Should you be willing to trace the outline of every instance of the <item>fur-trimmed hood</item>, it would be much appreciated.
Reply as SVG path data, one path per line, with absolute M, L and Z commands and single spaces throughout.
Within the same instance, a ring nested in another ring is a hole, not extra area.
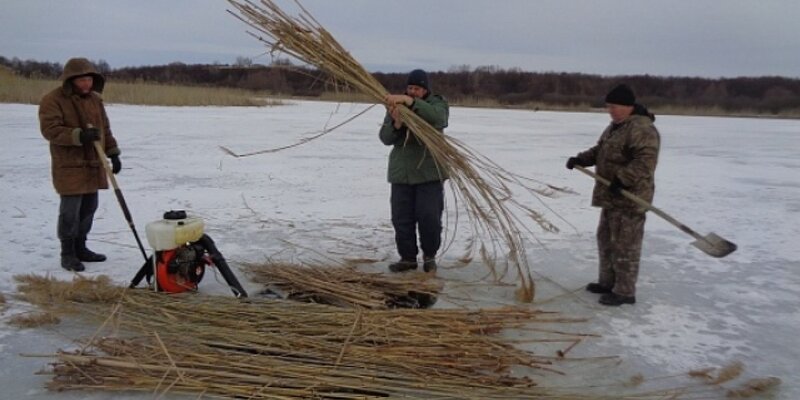
M 105 77 L 99 73 L 97 71 L 91 62 L 85 58 L 73 58 L 68 60 L 60 77 L 59 78 L 62 82 L 62 86 L 67 93 L 72 93 L 71 79 L 81 76 L 91 75 L 93 78 L 92 92 L 102 93 L 105 83 Z

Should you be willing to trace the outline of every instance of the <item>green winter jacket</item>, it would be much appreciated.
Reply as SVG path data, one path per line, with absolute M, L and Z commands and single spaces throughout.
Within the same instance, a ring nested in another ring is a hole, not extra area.
M 407 134 L 407 128 L 404 126 L 399 129 L 394 129 L 392 116 L 387 112 L 379 134 L 380 139 L 386 146 L 394 146 L 389 156 L 387 177 L 389 182 L 395 184 L 417 184 L 435 181 L 442 181 L 448 178 L 446 171 L 438 165 L 426 148 L 416 137 L 413 133 Z M 435 94 L 430 94 L 421 99 L 416 99 L 410 108 L 418 115 L 432 126 L 441 132 L 448 126 L 449 106 L 445 98 Z
M 615 176 L 625 186 L 626 190 L 646 201 L 652 203 L 655 188 L 654 177 L 660 146 L 660 135 L 653 123 L 654 117 L 634 114 L 616 126 L 612 124 L 607 127 L 595 146 L 577 155 L 583 165 L 589 166 L 596 165 L 596 174 L 611 181 Z M 629 209 L 634 211 L 645 212 L 636 203 L 622 196 L 613 196 L 606 186 L 596 181 L 593 192 L 592 205 L 597 207 Z

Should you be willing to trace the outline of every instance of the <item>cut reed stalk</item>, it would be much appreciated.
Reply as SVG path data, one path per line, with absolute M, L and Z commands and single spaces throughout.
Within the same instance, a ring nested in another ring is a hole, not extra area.
M 457 139 L 442 134 L 407 107 L 400 107 L 400 119 L 425 147 L 440 169 L 448 174 L 457 204 L 463 204 L 468 216 L 472 234 L 480 238 L 482 245 L 478 248 L 472 247 L 471 252 L 480 251 L 485 264 L 496 280 L 502 279 L 506 272 L 496 270 L 496 259 L 507 258 L 515 269 L 520 285 L 516 293 L 519 301 L 532 302 L 534 295 L 534 285 L 524 247 L 526 239 L 537 240 L 527 221 L 533 221 L 545 230 L 554 232 L 559 230 L 539 212 L 514 199 L 514 187 L 521 188 L 531 194 L 549 195 L 550 191 L 532 188 L 520 177 L 506 170 Z M 314 66 L 328 75 L 335 86 L 361 93 L 377 103 L 382 103 L 389 92 L 351 56 L 321 24 L 296 1 L 300 10 L 297 16 L 291 16 L 270 0 L 259 1 L 228 0 L 235 10 L 230 13 L 255 30 L 251 35 L 266 44 L 271 52 L 280 52 Z
M 8 322 L 11 325 L 21 328 L 31 328 L 40 327 L 46 325 L 52 325 L 57 324 L 61 321 L 58 317 L 49 312 L 28 312 L 15 315 L 10 318 Z
M 423 273 L 413 273 L 389 275 L 372 272 L 363 272 L 352 266 L 307 266 L 276 262 L 263 264 L 248 264 L 245 270 L 251 281 L 264 285 L 267 290 L 280 292 L 284 297 L 294 300 L 348 307 L 361 307 L 371 309 L 383 309 L 400 307 L 423 308 L 430 306 L 442 289 L 443 283 Z
M 588 336 L 546 328 L 541 325 L 572 322 L 569 318 L 526 308 L 510 307 L 486 310 L 354 310 L 316 304 L 250 299 L 244 301 L 227 296 L 215 297 L 187 294 L 171 296 L 146 290 L 131 290 L 110 285 L 107 279 L 76 278 L 72 283 L 45 277 L 16 276 L 21 297 L 54 314 L 78 316 L 85 326 L 100 326 L 93 336 L 76 351 L 61 351 L 53 356 L 51 390 L 93 389 L 111 391 L 143 391 L 159 397 L 169 393 L 183 393 L 216 398 L 283 399 L 365 399 L 380 398 L 594 400 L 633 399 L 641 400 L 718 398 L 719 387 L 707 384 L 632 391 L 623 384 L 555 388 L 542 386 L 546 378 L 535 380 L 509 371 L 530 368 L 546 376 L 564 372 L 556 369 L 555 359 L 516 348 L 499 334 L 502 329 L 526 326 L 540 327 L 527 335 L 530 339 L 576 341 Z M 749 382 L 728 395 L 743 397 L 769 390 L 780 382 L 776 378 Z M 729 376 L 736 367 L 722 369 L 719 375 Z
M 509 372 L 514 365 L 552 373 L 562 373 L 553 366 L 552 359 L 521 350 L 497 335 L 502 329 L 536 323 L 541 317 L 546 325 L 553 323 L 554 314 L 519 308 L 509 308 L 475 311 L 453 310 L 356 310 L 299 302 L 249 300 L 244 302 L 228 297 L 221 298 L 191 295 L 168 296 L 144 290 L 126 290 L 111 286 L 106 279 L 78 279 L 71 283 L 35 276 L 18 276 L 20 296 L 54 313 L 67 314 L 79 311 L 82 318 L 90 318 L 101 327 L 75 354 L 59 353 L 55 369 L 53 389 L 98 388 L 121 390 L 146 387 L 150 390 L 166 389 L 179 392 L 231 393 L 228 386 L 248 389 L 237 394 L 254 395 L 256 389 L 268 384 L 271 397 L 278 394 L 294 398 L 314 397 L 315 393 L 330 397 L 355 398 L 370 393 L 383 395 L 389 393 L 427 397 L 450 396 L 470 388 L 491 398 L 491 391 L 516 391 L 536 386 L 530 378 L 512 376 Z M 557 336 L 566 341 L 576 341 L 581 334 L 550 332 L 539 334 L 544 343 Z M 98 331 L 112 329 L 123 335 L 110 339 Z M 224 380 L 226 387 L 205 384 L 208 380 Z M 85 290 L 97 290 L 98 296 L 87 296 Z

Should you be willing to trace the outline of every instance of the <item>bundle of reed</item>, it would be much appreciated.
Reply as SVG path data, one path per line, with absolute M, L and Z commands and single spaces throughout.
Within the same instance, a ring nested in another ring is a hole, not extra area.
M 371 309 L 381 309 L 402 307 L 413 308 L 425 308 L 432 305 L 443 286 L 441 282 L 424 273 L 412 273 L 388 275 L 381 273 L 361 271 L 352 266 L 308 266 L 277 262 L 263 264 L 248 264 L 245 269 L 251 281 L 261 284 L 268 290 L 278 290 L 288 299 L 346 307 L 361 307 Z
M 109 355 L 101 356 L 62 352 L 58 354 L 58 362 L 54 367 L 55 378 L 49 385 L 49 389 L 58 391 L 78 389 L 126 391 L 137 390 L 162 395 L 166 393 L 200 394 L 200 397 L 262 399 L 368 399 L 391 398 L 447 399 L 537 399 L 608 400 L 621 398 L 611 394 L 560 394 L 555 390 L 537 387 L 517 379 L 491 384 L 480 384 L 467 377 L 421 377 L 404 371 L 372 369 L 342 365 L 319 364 L 311 362 L 301 363 L 276 357 L 254 357 L 206 348 L 194 349 L 184 345 L 166 347 L 156 336 L 131 340 L 107 339 L 97 340 L 95 349 Z M 663 396 L 637 397 L 644 400 L 664 398 Z
M 534 285 L 524 246 L 527 237 L 537 240 L 527 221 L 533 221 L 546 231 L 557 232 L 558 228 L 536 210 L 514 199 L 514 188 L 524 191 L 534 196 L 551 194 L 552 186 L 545 189 L 531 187 L 522 177 L 508 171 L 455 138 L 444 135 L 407 107 L 403 106 L 399 108 L 401 120 L 419 141 L 423 143 L 439 168 L 448 175 L 457 204 L 462 204 L 466 209 L 472 233 L 480 245 L 470 246 L 468 258 L 477 250 L 496 280 L 502 279 L 507 272 L 507 266 L 498 271 L 495 261 L 504 256 L 515 267 L 520 284 L 516 294 L 520 301 L 532 302 L 534 295 Z M 335 86 L 359 92 L 376 102 L 384 102 L 388 91 L 324 29 L 309 12 L 296 2 L 300 10 L 296 18 L 288 14 L 271 1 L 228 0 L 236 11 L 230 13 L 257 31 L 251 35 L 266 44 L 272 52 L 280 52 L 314 66 L 328 75 Z
M 364 399 L 375 398 L 604 400 L 617 399 L 636 399 L 640 400 L 716 398 L 721 377 L 730 377 L 732 368 L 704 372 L 708 382 L 693 386 L 672 385 L 667 388 L 634 390 L 619 384 L 601 385 L 586 381 L 584 386 L 565 388 L 547 387 L 531 378 L 510 373 L 511 366 L 535 368 L 543 374 L 554 373 L 553 365 L 559 358 L 542 356 L 514 348 L 519 343 L 496 334 L 507 328 L 524 329 L 529 342 L 545 343 L 579 341 L 588 335 L 563 332 L 559 325 L 582 321 L 531 309 L 509 308 L 476 311 L 454 310 L 353 310 L 315 304 L 205 296 L 194 294 L 170 296 L 146 290 L 133 290 L 109 285 L 108 280 L 76 278 L 72 283 L 45 277 L 17 276 L 19 296 L 51 312 L 76 315 L 85 325 L 99 328 L 78 350 L 57 352 L 52 370 L 53 378 L 48 385 L 51 390 L 93 389 L 115 391 L 144 391 L 156 394 L 183 393 L 215 398 L 284 399 L 328 398 L 333 399 Z M 780 382 L 775 379 L 749 382 L 734 394 L 745 397 L 749 393 L 762 393 Z M 638 375 L 634 385 L 647 384 L 647 380 Z M 674 377 L 653 378 L 657 382 L 666 382 Z
M 530 378 L 511 376 L 511 367 L 524 367 L 547 373 L 559 373 L 551 364 L 559 358 L 539 355 L 517 348 L 514 341 L 497 334 L 504 328 L 528 330 L 534 337 L 525 342 L 570 343 L 586 338 L 585 334 L 563 332 L 552 325 L 584 321 L 530 309 L 506 308 L 476 311 L 456 310 L 355 310 L 316 304 L 268 300 L 241 301 L 235 298 L 194 295 L 165 295 L 146 290 L 128 290 L 108 285 L 107 281 L 79 279 L 71 283 L 46 277 L 17 276 L 21 297 L 55 314 L 68 315 L 71 311 L 102 326 L 78 354 L 60 353 L 55 365 L 53 389 L 102 388 L 114 390 L 153 390 L 173 378 L 172 387 L 196 393 L 202 391 L 229 396 L 240 395 L 239 388 L 255 396 L 259 389 L 265 389 L 264 397 L 274 396 L 283 389 L 307 390 L 295 398 L 307 398 L 310 393 L 356 390 L 363 397 L 364 391 L 431 397 L 463 397 L 463 391 L 472 388 L 484 398 L 492 398 L 491 392 L 506 393 L 536 386 Z M 217 379 L 221 379 L 234 390 L 216 392 Z M 117 332 L 115 340 L 95 340 L 107 331 Z M 86 296 L 81 290 L 95 289 L 102 295 Z

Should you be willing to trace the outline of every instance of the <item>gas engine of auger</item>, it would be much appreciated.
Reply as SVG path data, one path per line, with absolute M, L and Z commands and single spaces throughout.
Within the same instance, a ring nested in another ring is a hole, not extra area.
M 145 278 L 150 286 L 157 292 L 178 293 L 197 290 L 199 283 L 205 274 L 206 266 L 213 266 L 218 269 L 229 287 L 237 298 L 248 296 L 233 273 L 212 239 L 204 233 L 204 223 L 201 218 L 187 215 L 183 210 L 172 210 L 164 213 L 162 220 L 154 221 L 146 225 L 146 239 L 155 252 L 144 263 L 131 282 L 129 287 L 134 288 Z

